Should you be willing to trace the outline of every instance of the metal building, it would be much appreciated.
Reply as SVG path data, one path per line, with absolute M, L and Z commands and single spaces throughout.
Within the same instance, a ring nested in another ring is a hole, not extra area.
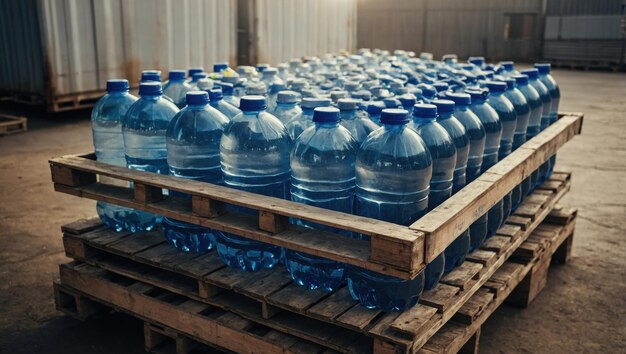
M 358 0 L 358 47 L 375 47 L 392 50 L 400 48 L 419 52 L 423 51 L 432 52 L 437 58 L 447 53 L 455 53 L 461 58 L 480 55 L 492 60 L 510 59 L 517 60 L 533 60 L 539 57 L 541 46 L 544 0 L 473 0 L 469 1 L 449 0 Z

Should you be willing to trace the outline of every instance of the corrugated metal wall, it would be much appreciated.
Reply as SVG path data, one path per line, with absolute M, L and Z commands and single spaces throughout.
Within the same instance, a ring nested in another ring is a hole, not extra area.
M 141 69 L 158 69 L 166 73 L 168 69 L 195 66 L 210 67 L 214 62 L 227 61 L 236 64 L 236 4 L 235 0 L 55 0 L 2 1 L 2 29 L 11 29 L 2 31 L 0 47 L 4 52 L 13 54 L 3 63 L 0 90 L 45 95 L 48 100 L 63 96 L 103 90 L 108 78 L 126 78 L 137 83 Z M 33 78 L 27 86 L 23 81 L 25 77 Z M 42 64 L 24 65 L 32 60 Z M 17 71 L 20 75 L 6 76 Z M 12 19 L 10 24 L 4 19 Z
M 558 63 L 571 64 L 621 65 L 624 61 L 624 51 L 626 47 L 624 40 L 623 25 L 623 6 L 624 0 L 548 0 L 546 11 L 546 23 L 545 27 L 543 53 L 544 58 Z
M 356 49 L 356 0 L 255 0 L 247 2 L 250 8 L 246 10 L 239 9 L 250 17 L 248 21 L 240 18 L 240 30 L 247 31 L 251 39 L 247 44 L 251 47 L 246 55 L 250 64 L 261 63 L 268 63 L 273 65 L 287 61 L 292 58 L 306 56 L 318 56 L 328 53 L 343 50 L 352 51 Z M 246 1 L 239 1 L 240 5 Z
M 461 58 L 476 55 L 482 55 L 492 60 L 509 59 L 531 59 L 539 57 L 543 22 L 542 0 L 474 0 L 470 1 L 448 0 L 358 0 L 358 47 L 413 50 L 417 52 L 426 51 L 434 53 L 436 57 L 449 53 L 455 53 Z M 528 39 L 506 39 L 504 34 L 507 14 L 530 14 L 535 16 L 532 37 Z

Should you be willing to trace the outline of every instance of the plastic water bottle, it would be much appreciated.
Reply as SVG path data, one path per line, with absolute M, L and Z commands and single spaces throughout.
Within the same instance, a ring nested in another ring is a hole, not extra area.
M 455 105 L 453 100 L 433 100 L 432 103 L 437 107 L 438 115 L 437 122 L 446 130 L 455 146 L 457 155 L 453 176 L 452 185 L 452 194 L 456 193 L 466 185 L 466 170 L 470 145 L 470 141 L 463 126 L 456 118 L 453 114 Z M 470 231 L 467 229 L 457 237 L 457 238 L 446 250 L 446 252 L 465 255 L 469 252 L 470 242 Z M 447 260 L 456 258 L 451 254 L 446 253 L 446 266 L 449 262 Z
M 304 130 L 313 125 L 313 117 L 314 109 L 318 107 L 325 107 L 330 106 L 330 99 L 326 98 L 314 98 L 304 97 L 301 103 L 302 112 L 292 117 L 285 125 L 286 128 L 292 140 L 295 140 Z
M 230 83 L 224 82 L 220 82 L 219 85 L 220 86 L 222 90 L 223 100 L 228 103 L 237 108 L 239 107 L 239 103 L 240 99 L 236 96 L 234 94 L 234 85 Z
M 470 183 L 480 175 L 485 147 L 486 135 L 486 131 L 478 117 L 469 108 L 472 101 L 470 95 L 465 93 L 450 93 L 445 96 L 455 102 L 455 108 L 454 115 L 464 127 L 470 142 L 466 175 L 467 183 Z M 469 252 L 472 252 L 480 246 L 486 237 L 487 233 L 487 213 L 477 219 L 470 227 L 470 248 Z
M 236 189 L 283 199 L 290 199 L 290 167 L 289 156 L 292 146 L 292 141 L 285 127 L 277 118 L 266 112 L 266 98 L 261 96 L 243 96 L 240 103 L 241 113 L 234 117 L 225 128 L 220 143 L 220 160 L 226 186 Z M 219 256 L 228 266 L 249 271 L 257 271 L 274 267 L 281 259 L 281 247 L 280 247 L 222 232 L 216 232 L 216 246 Z M 235 206 L 233 210 L 257 215 L 255 211 Z
M 352 134 L 359 144 L 363 142 L 371 132 L 379 128 L 378 125 L 369 119 L 358 114 L 358 109 L 359 101 L 354 99 L 347 98 L 343 98 L 338 100 L 337 106 L 340 111 L 340 117 L 341 119 L 340 124 L 348 130 Z
M 129 107 L 138 99 L 129 93 L 129 84 L 127 80 L 107 80 L 107 94 L 96 103 L 91 114 L 93 140 L 97 161 L 118 166 L 126 166 L 122 128 L 122 120 Z M 95 205 L 99 217 L 106 226 L 119 232 L 125 229 L 125 220 L 131 209 L 99 201 Z M 102 175 L 99 182 L 110 184 L 114 184 L 115 180 L 109 180 Z
M 163 94 L 171 98 L 175 105 L 181 110 L 186 104 L 185 100 L 187 92 L 191 91 L 191 87 L 185 82 L 185 70 L 170 70 L 169 75 L 169 79 L 163 86 Z
M 543 110 L 541 98 L 535 88 L 529 84 L 528 76 L 523 74 L 514 76 L 516 82 L 516 86 L 524 96 L 530 108 L 530 116 L 526 134 L 526 140 L 531 139 L 539 133 L 541 128 L 541 117 Z M 522 198 L 531 193 L 534 189 L 534 185 L 532 176 L 525 179 L 522 183 Z
M 272 111 L 276 107 L 277 101 L 277 96 L 280 91 L 282 91 L 286 90 L 286 85 L 285 85 L 281 82 L 276 82 L 269 87 L 268 98 L 267 97 L 268 103 L 268 111 Z
M 513 140 L 512 150 L 514 151 L 526 141 L 526 132 L 530 115 L 530 108 L 523 94 L 515 86 L 515 79 L 511 78 L 506 78 L 505 81 L 507 85 L 507 89 L 504 94 L 509 100 L 512 103 L 515 110 L 517 119 Z M 515 211 L 521 202 L 523 194 L 522 193 L 522 182 L 513 189 L 511 196 L 511 213 Z
M 399 109 L 385 109 L 381 114 L 382 127 L 373 132 L 362 144 L 357 156 L 356 169 L 357 200 L 356 204 L 357 214 L 363 216 L 408 226 L 427 212 L 429 185 L 432 172 L 432 159 L 423 141 L 415 131 L 407 126 L 409 120 L 408 111 Z M 350 266 L 348 270 L 348 285 L 352 297 L 368 308 L 379 308 L 385 311 L 398 310 L 402 311 L 415 305 L 424 287 L 424 274 L 421 273 L 411 280 L 405 280 Z M 443 261 L 440 266 L 443 270 Z
M 501 75 L 502 75 L 507 78 L 511 78 L 516 75 L 519 74 L 515 71 L 514 66 L 514 62 L 512 61 L 503 61 L 498 64 L 502 67 Z
M 167 160 L 170 174 L 177 177 L 221 185 L 223 180 L 220 164 L 219 145 L 222 133 L 228 121 L 227 117 L 209 105 L 209 98 L 207 93 L 203 91 L 191 91 L 186 94 L 187 106 L 177 113 L 172 120 L 167 131 Z M 204 253 L 213 248 L 215 237 L 211 229 L 165 217 L 163 223 L 166 239 L 171 245 L 184 252 Z M 188 194 L 183 196 L 189 198 Z
M 189 85 L 193 90 L 202 89 L 200 90 L 205 90 L 210 87 L 212 87 L 213 80 L 208 79 L 208 74 L 205 72 L 200 72 L 198 73 L 194 73 L 190 82 L 189 81 Z M 202 79 L 206 79 L 211 80 L 207 82 L 211 84 L 206 87 L 202 88 L 198 87 L 198 81 Z
M 403 109 L 407 110 L 409 113 L 409 115 L 413 115 L 413 111 L 414 107 L 417 102 L 417 97 L 412 94 L 408 93 L 398 96 L 397 98 L 400 102 Z
M 498 160 L 502 160 L 512 152 L 513 139 L 517 121 L 515 110 L 513 105 L 504 94 L 507 88 L 507 84 L 503 82 L 489 81 L 486 85 L 489 90 L 490 94 L 486 102 L 496 111 L 502 126 L 502 133 L 500 141 L 500 147 L 498 153 Z M 511 213 L 512 197 L 512 191 L 503 197 L 502 210 L 502 222 L 498 227 L 502 226 Z
M 497 113 L 486 101 L 489 94 L 489 90 L 471 90 L 467 92 L 470 93 L 472 101 L 471 108 L 481 122 L 486 132 L 486 138 L 481 169 L 482 174 L 498 162 L 498 155 L 503 128 Z M 503 201 L 499 200 L 488 212 L 488 221 L 487 238 L 492 237 L 503 222 Z
M 285 124 L 294 117 L 302 112 L 302 110 L 298 104 L 300 100 L 300 96 L 297 92 L 285 90 L 278 93 L 277 96 L 277 103 L 274 109 L 269 112 L 277 118 L 284 124 Z
M 430 104 L 418 104 L 414 106 L 413 117 L 413 122 L 408 124 L 418 133 L 425 143 L 433 160 L 432 177 L 430 183 L 429 202 L 428 211 L 432 210 L 449 198 L 452 194 L 453 177 L 457 159 L 456 147 L 452 139 L 443 126 L 437 122 L 437 106 Z M 464 233 L 448 246 L 444 252 L 444 272 L 448 272 L 463 262 L 469 249 L 469 235 Z M 433 278 L 438 279 L 442 275 L 437 273 L 440 269 L 431 270 L 433 262 L 426 267 L 426 282 Z
M 293 201 L 350 214 L 354 213 L 355 171 L 355 162 L 359 144 L 348 130 L 339 124 L 339 110 L 332 107 L 319 107 L 314 110 L 314 126 L 308 128 L 296 139 L 291 156 L 291 197 Z M 345 279 L 345 267 L 343 263 L 317 257 L 303 253 L 285 249 L 285 265 L 293 280 L 298 284 L 311 289 L 321 289 L 331 291 L 339 287 Z M 306 227 L 333 232 L 350 236 L 346 231 L 297 219 L 295 223 Z
M 222 89 L 213 89 L 208 92 L 210 100 L 210 105 L 214 108 L 219 111 L 226 116 L 229 120 L 233 118 L 241 112 L 241 110 L 234 106 L 228 103 L 223 100 Z
M 122 128 L 124 140 L 127 167 L 131 169 L 163 174 L 168 174 L 166 139 L 166 131 L 171 120 L 179 110 L 174 104 L 162 97 L 162 85 L 158 82 L 146 82 L 140 84 L 139 91 L 140 99 L 130 106 L 123 120 Z M 149 231 L 161 223 L 161 216 L 143 211 L 133 210 L 126 218 L 126 228 L 132 232 Z
M 529 78 L 529 84 L 535 88 L 541 97 L 542 105 L 542 111 L 540 129 L 543 130 L 548 127 L 550 123 L 551 101 L 550 93 L 547 88 L 539 79 L 539 73 L 537 69 L 528 69 L 522 71 L 522 74 L 526 74 Z M 544 163 L 542 164 L 538 170 L 534 172 L 532 182 L 534 185 L 538 185 L 542 184 L 550 169 L 550 161 L 549 159 Z
M 560 91 L 559 87 L 554 79 L 550 74 L 551 68 L 550 64 L 546 63 L 538 63 L 534 66 L 539 72 L 539 78 L 542 83 L 547 87 L 550 93 L 551 98 L 550 115 L 550 124 L 556 122 L 558 118 L 558 113 L 560 98 Z M 556 154 L 551 157 L 549 170 L 546 178 L 551 177 L 554 167 L 556 160 Z

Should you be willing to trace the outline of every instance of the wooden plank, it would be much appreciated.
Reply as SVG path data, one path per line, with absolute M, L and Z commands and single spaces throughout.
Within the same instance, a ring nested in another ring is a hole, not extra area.
M 466 260 L 472 262 L 478 263 L 483 265 L 483 269 L 489 267 L 495 262 L 497 258 L 497 254 L 494 252 L 479 249 L 467 255 Z
M 509 224 L 505 224 L 497 230 L 496 234 L 502 236 L 506 236 L 510 238 L 512 242 L 513 241 L 520 237 L 523 231 L 519 226 Z
M 135 234 L 130 237 L 127 237 L 117 241 L 107 244 L 108 249 L 116 250 L 118 252 L 125 255 L 131 255 L 166 242 L 163 234 L 161 230 L 147 233 Z
M 462 290 L 466 289 L 469 285 L 471 283 L 477 279 L 483 267 L 480 263 L 469 262 L 465 262 L 460 265 L 449 273 L 443 276 L 440 282 L 446 284 L 458 287 Z
M 131 189 L 122 187 L 95 183 L 87 186 L 80 187 L 79 196 L 143 210 L 190 223 L 199 225 L 219 231 L 231 233 L 247 238 L 272 244 L 312 255 L 358 266 L 373 271 L 405 279 L 409 279 L 415 276 L 423 267 L 423 252 L 416 252 L 423 246 L 424 238 L 420 237 L 414 240 L 415 244 L 408 245 L 403 241 L 399 243 L 390 238 L 383 248 L 387 253 L 382 261 L 377 260 L 368 242 L 355 239 L 327 232 L 291 225 L 284 231 L 277 234 L 273 234 L 259 229 L 258 218 L 248 215 L 231 212 L 211 218 L 198 217 L 193 215 L 189 201 L 170 197 L 156 203 L 145 204 L 134 202 Z M 391 253 L 416 266 L 408 267 L 396 266 L 397 261 L 389 258 Z M 379 234 L 379 238 L 386 237 Z M 378 243 L 376 247 L 383 245 Z
M 98 217 L 91 217 L 93 218 L 80 219 L 71 223 L 63 225 L 61 227 L 62 232 L 76 235 L 81 234 L 97 229 L 103 225 L 101 221 Z
M 494 235 L 483 242 L 483 243 L 480 247 L 481 249 L 494 252 L 499 255 L 503 253 L 503 251 L 509 247 L 511 243 L 511 238 L 504 236 Z
M 515 225 L 521 227 L 522 230 L 527 230 L 532 222 L 532 219 L 525 217 L 514 215 L 510 215 L 506 222 L 508 224 Z
M 372 260 L 384 263 L 390 261 L 393 266 L 408 269 L 415 275 L 424 267 L 422 255 L 423 234 L 403 226 L 302 204 L 196 181 L 128 169 L 99 162 L 77 156 L 67 156 L 50 160 L 54 182 L 67 186 L 78 186 L 84 184 L 77 184 L 53 172 L 60 169 L 73 173 L 91 175 L 94 183 L 96 174 L 134 182 L 136 186 L 150 186 L 156 192 L 157 188 L 167 189 L 224 203 L 249 208 L 290 218 L 297 218 L 341 229 L 368 235 L 379 245 L 387 245 L 384 250 L 398 248 L 401 255 L 408 251 L 411 256 L 400 259 L 388 259 L 386 255 L 379 255 L 376 249 L 371 255 Z M 103 201 L 105 188 L 98 184 L 95 188 L 91 188 L 87 194 L 83 192 L 81 196 Z M 124 198 L 113 201 L 117 204 L 123 203 L 130 207 L 135 207 L 148 211 L 146 205 L 133 198 Z M 195 217 L 190 204 L 184 216 L 210 220 L 197 215 L 207 214 L 197 209 Z M 179 216 L 171 215 L 176 219 L 189 222 Z
M 335 319 L 335 322 L 339 323 L 349 328 L 352 328 L 359 331 L 363 330 L 371 324 L 382 312 L 378 309 L 369 309 L 360 305 L 356 305 Z
M 350 294 L 347 286 L 334 292 L 332 295 L 316 304 L 306 311 L 307 315 L 323 319 L 329 321 L 339 316 L 354 306 L 358 304 L 358 301 L 354 300 Z
M 309 290 L 294 283 L 293 283 L 288 286 L 273 294 L 267 298 L 268 302 L 276 306 L 296 312 L 303 312 L 329 295 L 330 294 L 322 290 Z
M 523 203 L 516 209 L 513 215 L 515 215 L 530 218 L 531 220 L 535 219 L 537 214 L 541 211 L 542 205 L 543 204 Z
M 557 149 L 568 141 L 579 132 L 582 124 L 582 116 L 565 116 L 550 126 L 512 153 L 507 157 L 446 201 L 410 226 L 411 229 L 421 231 L 426 234 L 426 254 L 425 261 L 429 262 L 436 258 L 454 239 L 458 235 L 465 230 L 477 219 L 487 211 L 527 177 L 556 152 Z
M 407 335 L 411 338 L 413 338 L 423 331 L 425 327 L 437 312 L 437 308 L 418 304 L 417 305 L 401 313 L 389 326 L 394 330 Z
M 494 297 L 494 293 L 490 292 L 487 288 L 481 288 L 464 304 L 454 316 L 453 319 L 462 323 L 470 324 L 476 320 L 477 318 L 487 307 L 493 301 Z
M 246 281 L 239 282 L 233 285 L 234 290 L 247 296 L 263 301 L 270 295 L 278 291 L 288 285 L 292 283 L 290 275 L 284 268 L 280 267 L 267 275 L 252 278 Z
M 461 289 L 455 286 L 451 286 L 443 283 L 438 283 L 434 288 L 428 291 L 424 292 L 420 298 L 419 302 L 425 305 L 428 305 L 437 308 L 438 312 L 443 312 L 448 309 L 450 305 L 454 300 L 455 296 L 456 296 L 460 293 Z

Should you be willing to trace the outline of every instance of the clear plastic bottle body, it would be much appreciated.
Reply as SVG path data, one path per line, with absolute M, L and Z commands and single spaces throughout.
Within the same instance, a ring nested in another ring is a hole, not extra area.
M 483 155 L 483 159 L 481 169 L 482 174 L 498 162 L 498 156 L 503 127 L 501 122 L 497 113 L 485 100 L 486 92 L 479 95 L 472 94 L 472 102 L 471 109 L 477 116 L 485 129 L 486 133 L 485 149 Z M 503 201 L 499 200 L 488 212 L 487 231 L 487 238 L 493 236 L 502 223 L 503 219 Z
M 125 114 L 128 109 L 138 98 L 128 93 L 127 89 L 115 90 L 111 90 L 95 104 L 91 114 L 93 141 L 97 159 L 98 161 L 118 166 L 126 166 L 122 128 L 122 121 Z M 131 209 L 100 201 L 98 200 L 96 208 L 99 217 L 106 226 L 118 232 L 125 230 L 125 219 L 128 213 L 132 211 Z M 106 177 L 101 177 L 100 183 L 115 183 L 115 181 L 106 179 Z M 122 86 L 126 87 L 127 83 Z
M 492 83 L 490 87 L 491 93 L 487 100 L 487 102 L 497 113 L 502 126 L 502 135 L 500 141 L 500 145 L 498 153 L 498 160 L 501 160 L 508 156 L 512 151 L 513 140 L 517 121 L 517 117 L 514 106 L 504 95 L 506 88 L 506 83 L 499 84 Z M 502 226 L 511 213 L 512 207 L 513 190 L 502 199 L 502 221 L 498 228 Z
M 171 79 L 166 82 L 163 87 L 163 94 L 170 98 L 175 105 L 180 109 L 184 108 L 187 104 L 185 99 L 187 92 L 192 90 L 191 86 L 186 82 L 184 77 L 181 79 Z
M 211 101 L 210 105 L 217 110 L 223 114 L 230 120 L 232 119 L 241 112 L 241 110 L 229 103 L 224 100 L 225 99 L 219 98 L 221 99 L 211 100 Z
M 124 118 L 122 128 L 124 140 L 127 167 L 131 169 L 162 174 L 168 174 L 169 170 L 167 162 L 166 132 L 172 118 L 179 110 L 171 101 L 162 98 L 160 84 L 156 83 L 140 84 L 140 92 L 141 98 L 134 103 L 128 110 Z M 162 216 L 138 210 L 134 210 L 127 215 L 125 229 L 135 232 L 152 230 L 161 223 Z M 155 87 L 147 88 L 148 93 L 142 94 L 142 86 L 151 84 L 157 84 L 159 89 Z
M 227 117 L 220 112 L 208 105 L 208 97 L 206 97 L 207 102 L 190 104 L 182 110 L 172 119 L 167 132 L 167 158 L 170 174 L 177 177 L 221 185 L 223 181 L 220 163 L 219 145 L 222 133 L 228 121 Z M 166 239 L 174 247 L 184 252 L 206 253 L 214 247 L 215 237 L 211 229 L 165 217 L 163 223 Z M 181 196 L 189 199 L 188 195 Z
M 297 202 L 350 214 L 354 214 L 355 172 L 355 163 L 359 144 L 346 128 L 339 125 L 337 121 L 332 122 L 316 122 L 314 126 L 309 128 L 302 133 L 295 142 L 291 155 L 291 199 Z M 309 255 L 304 253 L 286 250 L 285 255 L 285 264 L 293 280 L 297 283 L 310 289 L 320 289 L 331 291 L 338 288 L 345 281 L 345 264 Z M 348 236 L 352 235 L 342 230 L 298 219 L 294 219 L 295 224 L 314 229 L 328 231 Z
M 275 117 L 265 111 L 266 105 L 264 98 L 260 96 L 243 96 L 241 103 L 242 113 L 234 117 L 225 128 L 220 143 L 220 160 L 225 186 L 236 189 L 283 199 L 290 199 L 290 165 L 289 156 L 292 146 L 292 141 L 283 124 Z M 219 256 L 228 266 L 248 271 L 257 271 L 274 267 L 281 260 L 281 247 L 280 247 L 222 232 L 216 232 L 216 246 Z M 257 214 L 247 208 L 234 207 L 230 210 L 251 214 Z
M 290 103 L 282 103 L 278 102 L 275 107 L 270 113 L 280 120 L 284 124 L 285 124 L 294 117 L 302 112 L 302 110 L 296 102 Z
M 521 91 L 513 86 L 506 89 L 504 95 L 513 105 L 516 115 L 516 125 L 513 138 L 512 151 L 513 151 L 523 144 L 526 140 L 526 133 L 530 117 L 531 111 L 530 107 L 525 97 Z
M 550 117 L 550 125 L 557 121 L 558 117 L 558 113 L 560 98 L 560 89 L 558 85 L 554 79 L 550 74 L 550 64 L 537 64 L 535 65 L 539 70 L 539 78 L 543 84 L 547 87 L 550 93 L 551 98 Z M 555 165 L 556 159 L 556 154 L 550 158 L 550 164 L 549 169 L 545 178 L 547 179 L 551 177 Z
M 318 107 L 326 107 L 330 105 L 330 99 L 322 98 L 324 99 L 316 98 L 304 98 L 301 103 L 302 112 L 292 117 L 285 125 L 286 128 L 291 138 L 295 141 L 303 131 L 312 126 L 313 126 L 313 119 L 314 109 Z
M 367 137 L 370 133 L 379 128 L 379 126 L 371 120 L 358 114 L 358 109 L 351 109 L 349 110 L 341 110 L 340 117 L 341 115 L 341 120 L 340 124 L 347 129 L 355 138 L 359 144 L 363 142 Z
M 542 102 L 538 92 L 531 86 L 527 83 L 523 84 L 516 83 L 518 89 L 524 96 L 530 108 L 530 115 L 526 133 L 526 140 L 528 140 L 535 136 L 540 132 L 541 128 L 541 118 L 543 110 Z
M 423 141 L 416 132 L 406 126 L 408 119 L 402 124 L 385 124 L 370 134 L 362 144 L 357 157 L 356 168 L 357 199 L 356 204 L 357 214 L 363 216 L 405 225 L 409 225 L 427 212 L 428 204 L 429 183 L 432 175 L 432 159 Z M 349 289 L 353 297 L 361 302 L 363 306 L 370 308 L 380 308 L 385 311 L 404 310 L 415 305 L 424 287 L 424 273 L 420 274 L 412 280 L 404 280 L 371 272 L 351 265 L 348 269 L 348 281 Z M 443 270 L 443 261 L 440 266 Z

